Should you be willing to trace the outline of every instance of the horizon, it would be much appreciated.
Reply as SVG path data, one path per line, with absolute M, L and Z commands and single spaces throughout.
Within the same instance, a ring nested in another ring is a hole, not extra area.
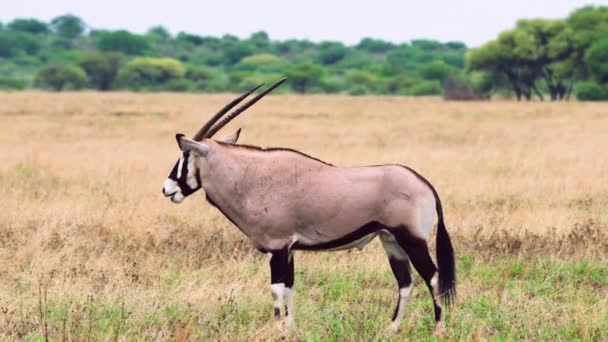
M 443 3 L 446 1 L 431 1 L 416 5 L 416 11 L 408 11 L 407 4 L 386 0 L 379 0 L 380 6 L 370 6 L 358 3 L 348 5 L 349 15 L 343 15 L 344 9 L 339 3 L 323 3 L 318 0 L 309 1 L 306 6 L 294 5 L 290 8 L 277 0 L 267 0 L 254 3 L 239 3 L 227 1 L 213 4 L 211 10 L 197 16 L 197 11 L 176 11 L 173 17 L 167 19 L 166 10 L 157 3 L 136 1 L 125 3 L 114 0 L 109 0 L 104 3 L 83 4 L 62 0 L 40 5 L 34 0 L 26 0 L 16 3 L 12 3 L 0 13 L 0 22 L 6 24 L 17 18 L 33 18 L 47 22 L 53 18 L 68 13 L 80 17 L 87 25 L 89 29 L 126 30 L 136 33 L 144 33 L 154 26 L 163 26 L 174 36 L 181 32 L 218 37 L 228 34 L 243 39 L 256 32 L 265 31 L 272 41 L 294 39 L 316 42 L 327 41 L 339 41 L 350 46 L 355 45 L 363 38 L 379 39 L 397 44 L 410 42 L 417 39 L 429 39 L 443 42 L 454 41 L 464 42 L 468 47 L 475 47 L 495 38 L 501 32 L 514 27 L 517 20 L 527 18 L 544 18 L 551 19 L 564 18 L 578 8 L 589 5 L 608 5 L 608 1 L 573 1 L 563 0 L 531 4 L 521 0 L 489 4 L 479 0 L 471 0 L 459 3 Z M 199 8 L 193 0 L 178 0 L 173 3 L 174 8 Z M 498 19 L 493 16 L 479 16 L 480 11 L 502 13 Z M 340 15 L 340 21 L 338 26 L 335 19 Z M 315 22 L 313 26 L 303 23 Z M 228 20 L 226 13 L 233 15 Z M 116 12 L 116 8 L 124 9 Z M 264 10 L 272 7 L 272 11 Z

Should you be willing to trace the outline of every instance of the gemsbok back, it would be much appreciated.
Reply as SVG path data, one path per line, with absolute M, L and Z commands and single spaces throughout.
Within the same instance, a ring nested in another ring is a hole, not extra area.
M 380 238 L 398 285 L 398 302 L 389 327 L 390 331 L 398 329 L 414 286 L 410 262 L 425 282 L 432 296 L 437 327 L 443 328 L 443 305 L 450 306 L 455 296 L 455 268 L 453 248 L 444 223 L 441 203 L 437 192 L 429 182 L 414 170 L 402 165 L 381 165 L 349 168 L 334 166 L 295 150 L 284 148 L 265 148 L 236 144 L 241 130 L 221 140 L 211 139 L 217 131 L 286 80 L 282 79 L 219 121 L 221 117 L 261 86 L 255 88 L 232 101 L 215 115 L 190 140 L 181 133 L 175 136 L 182 153 L 163 186 L 162 193 L 174 203 L 180 203 L 186 197 L 203 188 L 208 202 L 219 210 L 252 241 L 259 251 L 270 254 L 271 291 L 274 299 L 274 315 L 280 319 L 284 311 L 288 325 L 294 325 L 293 287 L 294 283 L 294 250 L 335 251 L 356 247 L 360 250 L 376 236 Z M 435 224 L 437 225 L 436 242 L 437 267 L 430 256 L 428 242 Z

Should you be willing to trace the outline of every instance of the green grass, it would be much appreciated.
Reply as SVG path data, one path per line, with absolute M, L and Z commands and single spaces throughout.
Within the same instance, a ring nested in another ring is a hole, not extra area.
M 461 254 L 458 261 L 458 299 L 447 315 L 447 332 L 441 336 L 434 335 L 434 325 L 430 295 L 419 279 L 400 331 L 393 335 L 386 335 L 383 330 L 389 321 L 397 298 L 395 282 L 388 268 L 370 272 L 340 269 L 316 268 L 312 265 L 301 265 L 297 270 L 296 290 L 297 328 L 283 336 L 291 339 L 315 341 L 336 340 L 374 340 L 387 338 L 397 340 L 458 340 L 483 339 L 496 341 L 515 340 L 602 340 L 608 330 L 608 268 L 600 262 L 589 260 L 562 260 L 551 257 L 522 257 L 504 256 L 482 261 L 469 254 Z M 128 299 L 91 297 L 84 303 L 75 307 L 67 298 L 49 292 L 42 309 L 44 318 L 40 320 L 39 307 L 30 308 L 32 314 L 39 313 L 37 317 L 25 323 L 16 321 L 15 326 L 22 324 L 21 336 L 27 341 L 41 341 L 44 327 L 39 322 L 47 321 L 49 335 L 53 340 L 68 336 L 74 339 L 87 339 L 97 340 L 125 337 L 129 340 L 174 339 L 180 337 L 215 340 L 244 340 L 255 338 L 280 337 L 281 333 L 271 316 L 272 309 L 269 289 L 263 288 L 251 295 L 240 295 L 234 292 L 208 306 L 198 306 L 168 298 L 153 311 L 144 312 L 136 305 L 128 304 Z M 188 281 L 188 274 L 176 272 L 166 275 L 166 286 L 173 287 Z M 256 266 L 248 265 L 243 269 L 256 272 Z M 16 334 L 3 336 L 15 338 Z

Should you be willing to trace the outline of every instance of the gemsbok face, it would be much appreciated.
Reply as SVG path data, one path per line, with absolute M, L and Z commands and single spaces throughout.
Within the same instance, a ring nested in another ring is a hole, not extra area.
M 201 158 L 199 154 L 185 151 L 181 155 L 171 171 L 168 177 L 163 184 L 162 193 L 174 203 L 180 203 L 188 196 L 202 188 L 201 173 L 201 169 L 200 164 L 206 161 Z M 237 131 L 221 140 L 222 142 L 230 144 L 236 143 L 240 135 L 240 128 Z M 176 138 L 179 146 L 179 137 Z
M 218 130 L 266 94 L 286 80 L 282 79 L 219 121 L 222 116 L 258 87 L 231 102 L 214 116 L 190 139 L 181 134 L 175 136 L 182 154 L 163 186 L 163 194 L 176 203 L 203 187 L 207 201 L 216 208 L 248 237 L 259 251 L 270 254 L 270 288 L 273 299 L 274 315 L 278 318 L 285 317 L 288 325 L 294 325 L 295 251 L 333 251 L 354 248 L 361 250 L 376 237 L 380 239 L 395 277 L 398 289 L 398 301 L 388 328 L 393 331 L 398 329 L 414 287 L 414 269 L 419 275 L 431 294 L 437 327 L 442 330 L 444 319 L 444 306 L 452 303 L 455 295 L 456 281 L 455 255 L 444 220 L 442 205 L 437 191 L 424 177 L 409 167 L 395 164 L 354 167 L 341 167 L 332 165 L 298 151 L 286 148 L 266 148 L 236 144 L 240 130 L 225 139 L 217 140 L 211 139 Z M 428 244 L 435 226 L 436 259 L 431 258 Z

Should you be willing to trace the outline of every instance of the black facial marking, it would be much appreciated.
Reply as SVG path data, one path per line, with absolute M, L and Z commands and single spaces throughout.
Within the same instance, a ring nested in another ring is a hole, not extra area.
M 178 185 L 181 190 L 183 196 L 185 197 L 197 191 L 202 187 L 202 183 L 201 179 L 200 170 L 197 168 L 195 172 L 195 177 L 197 182 L 197 186 L 195 188 L 191 188 L 188 184 L 189 164 L 189 159 L 192 158 L 189 151 L 185 151 L 187 152 L 183 152 L 182 158 L 178 159 L 171 172 L 169 175 L 169 179 L 176 181 Z M 178 171 L 180 163 L 182 164 L 182 171 L 180 177 L 178 177 Z

